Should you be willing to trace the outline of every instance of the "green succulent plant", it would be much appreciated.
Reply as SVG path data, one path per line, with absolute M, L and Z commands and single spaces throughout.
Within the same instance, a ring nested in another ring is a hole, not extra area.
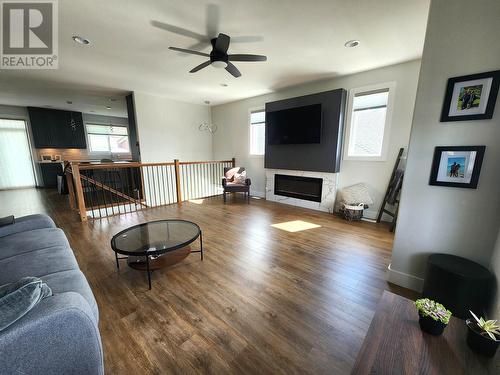
M 442 304 L 426 298 L 416 300 L 415 304 L 417 309 L 422 316 L 427 317 L 431 317 L 434 321 L 439 321 L 447 325 L 452 314 L 449 310 L 447 310 Z
M 480 334 L 489 336 L 492 340 L 497 341 L 496 335 L 500 337 L 500 324 L 496 322 L 498 321 L 496 320 L 485 320 L 483 317 L 479 318 L 471 311 L 469 309 L 469 311 L 476 321 L 477 324 L 482 331 L 484 331 Z

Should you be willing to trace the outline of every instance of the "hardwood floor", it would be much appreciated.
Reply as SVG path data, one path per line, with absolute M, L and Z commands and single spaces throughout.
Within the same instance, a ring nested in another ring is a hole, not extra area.
M 81 268 L 90 283 L 100 308 L 100 326 L 107 374 L 237 374 L 347 374 L 351 370 L 384 289 L 413 298 L 413 292 L 388 284 L 384 279 L 390 259 L 393 237 L 385 225 L 362 222 L 350 223 L 325 213 L 254 199 L 247 206 L 242 197 L 228 199 L 228 204 L 224 205 L 221 197 L 206 199 L 200 204 L 189 202 L 83 223 L 68 209 L 67 198 L 48 190 L 27 189 L 0 192 L 0 216 L 14 214 L 18 216 L 40 212 L 49 214 L 66 233 Z M 134 224 L 160 218 L 180 218 L 197 222 L 203 231 L 205 261 L 194 254 L 175 266 L 153 272 L 153 289 L 148 291 L 145 273 L 131 269 L 124 265 L 117 271 L 110 241 L 113 234 Z M 301 220 L 321 227 L 291 233 L 270 226 L 292 220 Z

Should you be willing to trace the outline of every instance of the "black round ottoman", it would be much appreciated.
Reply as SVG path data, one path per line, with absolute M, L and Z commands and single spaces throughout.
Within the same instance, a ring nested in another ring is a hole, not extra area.
M 491 297 L 493 277 L 490 271 L 486 268 L 470 260 L 456 256 L 447 254 L 431 254 L 428 259 L 422 295 L 423 298 L 429 298 L 443 304 L 455 316 L 462 319 L 470 317 L 469 310 L 473 311 L 477 315 L 483 315 L 484 310 L 488 307 Z

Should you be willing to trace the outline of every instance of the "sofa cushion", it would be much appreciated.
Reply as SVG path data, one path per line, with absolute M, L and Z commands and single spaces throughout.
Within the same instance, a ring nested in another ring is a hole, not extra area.
M 98 307 L 95 298 L 85 277 L 80 270 L 69 270 L 42 276 L 41 278 L 52 290 L 54 295 L 69 292 L 75 292 L 81 295 L 87 301 L 93 312 L 96 322 L 98 322 Z
M 70 270 L 79 270 L 78 265 L 74 256 L 70 248 L 66 246 L 55 246 L 47 248 L 24 253 L 6 258 L 0 260 L 0 284 L 6 284 L 28 276 L 41 277 L 52 273 Z
M 0 237 L 0 260 L 13 256 L 55 246 L 64 246 L 69 247 L 69 244 L 63 231 L 58 228 L 46 228 L 44 229 L 38 229 L 12 234 L 4 237 Z
M 16 218 L 14 223 L 6 226 L 0 227 L 0 237 L 2 237 L 16 233 L 29 231 L 31 230 L 45 228 L 54 228 L 56 227 L 53 221 L 49 216 L 40 214 L 35 214 Z
M 52 293 L 51 289 L 40 279 L 35 277 L 26 277 L 15 282 L 0 286 L 0 331 L 8 327 L 26 314 L 44 298 L 51 295 Z

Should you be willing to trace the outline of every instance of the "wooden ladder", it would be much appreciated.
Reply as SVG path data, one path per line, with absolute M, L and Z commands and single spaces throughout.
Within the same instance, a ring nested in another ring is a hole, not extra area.
M 383 201 L 378 213 L 376 222 L 379 224 L 384 213 L 392 217 L 393 218 L 390 227 L 390 232 L 394 231 L 397 220 L 399 208 L 399 198 L 396 199 L 395 204 L 395 208 L 394 212 L 387 210 L 386 207 L 391 189 L 391 185 L 395 176 L 397 170 L 401 161 L 404 150 L 404 148 L 400 148 L 391 176 L 389 181 Z M 401 188 L 401 184 L 397 193 L 399 196 Z

